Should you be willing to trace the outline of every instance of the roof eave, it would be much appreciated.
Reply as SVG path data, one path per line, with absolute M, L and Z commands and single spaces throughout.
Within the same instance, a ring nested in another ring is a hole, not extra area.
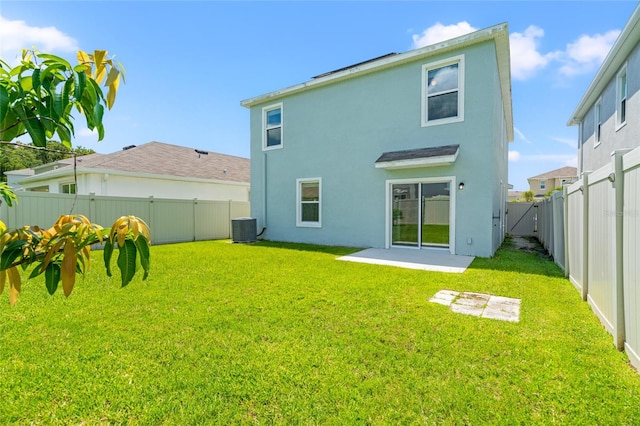
M 640 41 L 640 5 L 638 5 L 632 15 L 615 42 L 573 113 L 571 117 L 567 122 L 567 126 L 579 125 L 583 121 L 584 117 L 608 84 L 615 75 L 633 49 Z
M 501 79 L 501 84 L 504 86 L 504 82 L 510 82 L 508 36 L 508 27 L 507 23 L 503 23 L 455 38 L 376 61 L 372 63 L 368 63 L 305 82 L 241 101 L 241 106 L 248 108 L 274 99 L 345 80 L 402 64 L 408 62 L 440 54 L 490 40 L 496 40 L 496 45 L 501 44 L 498 48 L 498 58 L 506 56 L 506 64 L 499 64 Z M 506 120 L 510 122 L 511 110 L 511 102 L 505 109 Z M 510 102 L 511 96 L 510 83 L 509 85 L 508 99 Z M 504 96 L 506 88 L 502 87 Z M 510 140 L 514 140 L 511 135 Z

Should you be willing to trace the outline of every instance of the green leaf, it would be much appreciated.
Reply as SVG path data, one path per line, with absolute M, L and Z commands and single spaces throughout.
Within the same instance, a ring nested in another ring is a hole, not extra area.
M 96 103 L 93 110 L 94 120 L 95 123 L 97 127 L 98 126 L 102 124 L 102 121 L 104 112 L 104 108 L 102 104 L 98 103 Z
M 34 145 L 40 147 L 46 147 L 46 140 L 45 131 L 39 119 L 35 116 L 31 110 L 27 109 L 22 105 L 17 105 L 15 109 L 18 116 L 21 119 L 22 123 L 30 136 Z
M 22 255 L 24 246 L 29 242 L 22 240 L 17 240 L 19 241 L 14 241 L 6 245 L 0 257 L 0 270 L 5 270 L 9 268 L 16 259 Z
M 61 269 L 58 263 L 50 263 L 45 272 L 45 284 L 48 291 L 51 296 L 56 292 L 59 283 L 61 279 Z
M 147 239 L 141 232 L 138 237 L 134 242 L 140 256 L 140 263 L 144 271 L 143 279 L 144 281 L 148 277 L 150 265 L 150 253 L 149 244 Z
M 9 110 L 9 96 L 6 87 L 0 85 L 0 123 L 2 123 L 5 119 Z
M 41 270 L 42 266 L 42 262 L 40 262 L 32 271 L 28 279 L 30 280 L 35 278 L 40 275 L 43 271 Z
M 85 72 L 79 72 L 76 74 L 75 89 L 74 96 L 77 101 L 79 101 L 82 99 L 86 86 L 86 79 L 87 77 Z
M 25 128 L 23 124 L 19 121 L 19 117 L 11 110 L 9 110 L 6 115 L 4 121 L 0 122 L 0 140 L 5 141 L 11 141 L 17 137 L 25 132 Z
M 121 273 L 122 287 L 125 287 L 132 279 L 136 271 L 136 247 L 133 241 L 129 239 L 127 239 L 122 247 L 119 247 L 119 254 L 117 264 Z
M 38 53 L 37 56 L 42 59 L 46 60 L 47 63 L 52 65 L 56 64 L 56 63 L 61 65 L 65 68 L 68 69 L 72 69 L 72 67 L 70 63 L 64 59 L 58 56 L 50 54 Z
M 113 245 L 109 239 L 106 239 L 103 251 L 103 257 L 107 276 L 110 277 L 112 276 L 111 267 L 111 259 L 113 251 Z
M 37 95 L 41 84 L 40 77 L 40 73 L 41 69 L 37 68 L 33 70 L 32 79 L 32 83 L 33 89 L 36 93 Z
M 62 144 L 66 146 L 68 144 L 70 147 L 71 143 L 71 136 L 69 130 L 63 125 L 62 124 L 58 124 L 57 129 L 57 133 L 59 137 Z

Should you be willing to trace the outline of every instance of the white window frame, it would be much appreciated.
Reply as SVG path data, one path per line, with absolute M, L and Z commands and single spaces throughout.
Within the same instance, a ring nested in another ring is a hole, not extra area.
M 284 126 L 284 118 L 283 103 L 277 103 L 262 108 L 262 147 L 263 151 L 278 149 L 282 149 L 284 141 L 284 134 L 283 130 Z M 278 127 L 280 127 L 280 132 L 281 137 L 279 145 L 267 146 L 267 131 Z M 267 113 L 276 109 L 280 109 L 281 118 L 279 126 L 268 126 L 267 121 Z
M 71 194 L 75 195 L 77 192 L 77 184 L 74 182 L 68 182 L 64 183 L 61 183 L 59 189 L 60 193 L 67 194 Z M 70 188 L 72 187 L 70 186 L 74 186 L 75 192 L 64 192 L 64 187 L 66 186 Z
M 318 177 L 316 178 L 304 178 L 296 179 L 296 227 L 307 227 L 320 228 L 322 225 L 322 179 Z M 303 183 L 318 183 L 318 192 L 319 196 L 318 205 L 318 222 L 302 221 L 302 193 L 301 189 Z
M 627 63 L 625 63 L 620 70 L 616 76 L 616 131 L 623 127 L 626 123 L 626 117 L 628 112 L 628 92 Z M 622 86 L 621 84 L 624 77 L 625 83 L 625 93 L 623 97 L 622 93 Z M 623 102 L 625 106 L 625 119 L 622 121 L 622 106 Z
M 539 188 L 542 190 L 546 190 L 546 179 L 541 179 L 539 182 Z
M 464 95 L 465 69 L 464 65 L 465 55 L 459 55 L 447 59 L 422 65 L 422 73 L 421 126 L 424 127 L 452 123 L 464 121 Z M 429 70 L 445 67 L 446 66 L 458 63 L 458 114 L 454 117 L 450 117 L 428 121 L 428 88 L 427 86 Z
M 600 145 L 602 136 L 602 98 L 599 98 L 596 102 L 594 108 L 594 149 Z

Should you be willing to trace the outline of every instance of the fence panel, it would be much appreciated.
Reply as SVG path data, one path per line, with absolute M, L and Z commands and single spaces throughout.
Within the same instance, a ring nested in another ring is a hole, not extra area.
M 588 300 L 609 332 L 613 333 L 613 323 L 615 316 L 615 251 L 615 207 L 615 192 L 608 178 L 613 171 L 613 167 L 609 165 L 600 169 L 589 176 L 589 193 L 588 208 L 589 212 L 588 231 L 588 273 L 589 291 Z
M 568 222 L 566 225 L 568 251 L 569 279 L 580 292 L 582 292 L 584 279 L 583 275 L 584 261 L 584 196 L 583 194 L 584 188 L 581 190 L 584 181 L 580 180 L 569 186 L 567 193 L 568 198 L 566 201 L 568 204 Z
M 231 219 L 250 215 L 250 203 L 244 202 L 196 200 L 178 200 L 146 198 L 114 197 L 87 195 L 79 195 L 55 194 L 32 192 L 17 192 L 18 204 L 9 209 L 4 202 L 0 207 L 0 219 L 10 228 L 16 228 L 28 225 L 38 225 L 46 228 L 52 225 L 60 215 L 70 213 L 73 205 L 73 213 L 86 215 L 92 222 L 108 227 L 118 218 L 124 215 L 133 215 L 141 218 L 149 225 L 152 235 L 152 243 L 157 244 L 212 239 L 225 239 L 231 236 Z
M 563 192 L 557 191 L 552 194 L 551 199 L 550 208 L 552 212 L 552 238 L 553 242 L 552 249 L 552 255 L 555 263 L 563 269 L 565 269 L 565 238 L 564 234 L 565 230 L 564 217 L 564 203 Z
M 625 319 L 625 349 L 631 361 L 636 367 L 640 369 L 640 261 L 640 243 L 639 239 L 640 233 L 640 148 L 627 154 L 623 158 L 624 203 L 623 220 L 623 279 Z

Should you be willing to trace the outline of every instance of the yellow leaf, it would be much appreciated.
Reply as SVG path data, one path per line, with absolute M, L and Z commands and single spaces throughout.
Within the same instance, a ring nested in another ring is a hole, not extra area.
M 97 70 L 101 69 L 100 68 L 104 69 L 104 66 L 103 61 L 107 53 L 107 51 L 103 50 L 95 50 L 93 55 L 95 63 L 96 69 Z M 95 80 L 99 82 L 97 78 Z
M 91 249 L 89 245 L 83 247 L 82 252 L 83 255 L 86 260 L 87 270 L 90 265 L 91 260 L 91 256 L 90 255 Z
M 61 278 L 64 294 L 68 297 L 71 293 L 74 286 L 76 273 L 77 255 L 75 247 L 70 241 L 67 241 L 63 250 L 64 257 L 61 266 Z
M 105 78 L 106 76 L 106 67 L 102 64 L 102 65 L 97 67 L 96 69 L 95 76 L 94 80 L 100 85 Z
M 89 62 L 90 62 L 90 58 L 88 54 L 85 52 L 80 50 L 80 51 L 77 52 L 77 58 L 79 63 L 82 64 Z
M 6 232 L 7 228 L 5 224 L 5 223 L 0 220 L 0 233 L 2 233 Z
M 0 293 L 1 295 L 4 289 L 6 278 L 6 271 L 4 270 L 0 270 Z
M 19 294 L 21 290 L 21 278 L 18 270 L 16 267 L 12 267 L 7 269 L 7 273 L 10 287 L 9 292 L 9 297 L 11 306 L 14 306 L 16 304 Z
M 46 268 L 47 268 L 50 262 L 52 257 L 56 254 L 62 245 L 65 241 L 66 240 L 60 240 L 53 246 L 49 248 L 46 254 L 41 268 L 40 273 L 44 272 Z

